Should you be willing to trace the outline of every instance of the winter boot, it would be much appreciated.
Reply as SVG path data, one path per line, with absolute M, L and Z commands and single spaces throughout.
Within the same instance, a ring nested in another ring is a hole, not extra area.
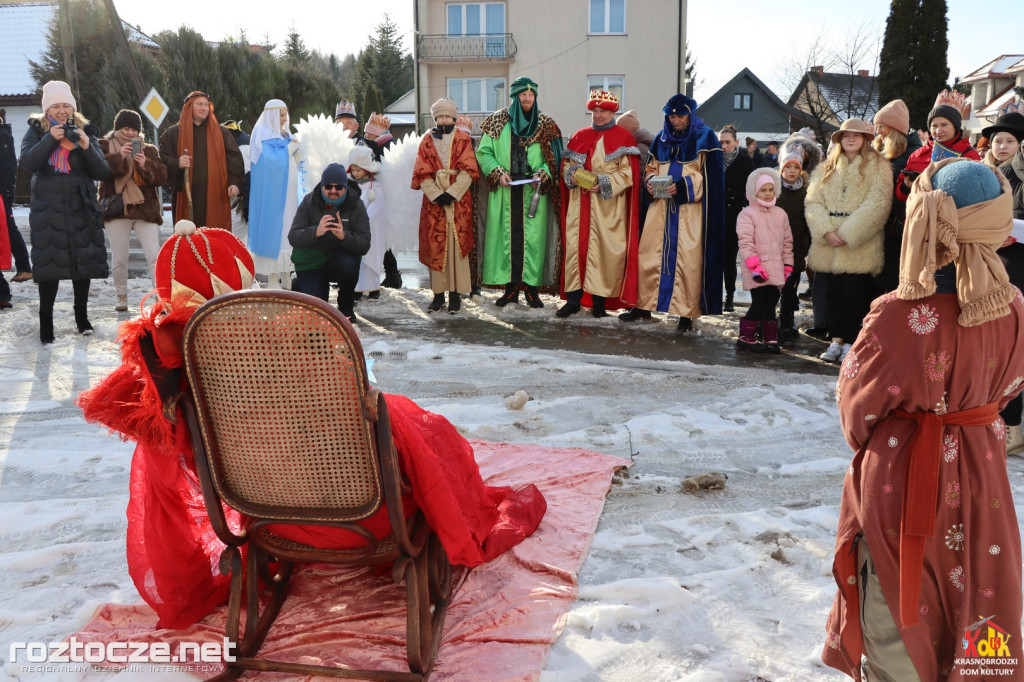
M 461 295 L 455 291 L 449 292 L 448 305 L 448 312 L 451 314 L 457 314 L 461 309 Z
M 726 292 L 725 299 L 723 305 L 723 312 L 734 312 L 734 306 L 733 302 L 734 294 L 733 292 Z
M 739 322 L 739 337 L 736 344 L 738 350 L 743 350 L 753 352 L 764 352 L 764 346 L 759 342 L 757 337 L 758 331 L 758 323 L 753 320 L 749 320 L 745 318 L 741 318 Z
M 692 331 L 693 327 L 692 322 L 692 318 L 686 317 L 680 317 L 680 318 L 677 324 L 677 330 L 683 332 L 688 332 Z
M 779 321 L 779 326 L 778 339 L 780 344 L 789 343 L 799 338 L 799 333 L 795 327 L 794 322 L 794 315 L 793 311 L 784 310 L 780 312 Z
M 594 318 L 602 318 L 608 316 L 605 307 L 605 297 L 601 296 L 592 295 L 592 308 L 591 313 Z
M 445 295 L 442 291 L 442 293 L 436 293 L 432 301 L 428 306 L 427 311 L 429 313 L 433 313 L 441 310 L 445 303 Z
M 618 316 L 619 320 L 625 322 L 633 322 L 642 319 L 651 319 L 651 311 L 636 307 L 634 307 Z
M 499 307 L 503 307 L 510 303 L 517 303 L 519 298 L 519 293 L 518 286 L 512 282 L 505 285 L 505 292 L 500 298 L 495 301 L 495 305 Z
M 41 304 L 39 312 L 40 340 L 42 344 L 50 344 L 54 342 L 53 315 L 53 308 L 44 309 Z
M 527 304 L 532 308 L 543 308 L 544 304 L 539 295 L 538 287 L 534 286 L 527 286 L 525 296 Z
M 781 353 L 781 348 L 778 341 L 778 335 L 779 325 L 778 321 L 772 320 L 767 320 L 762 323 L 761 331 L 763 344 L 767 352 L 775 354 Z

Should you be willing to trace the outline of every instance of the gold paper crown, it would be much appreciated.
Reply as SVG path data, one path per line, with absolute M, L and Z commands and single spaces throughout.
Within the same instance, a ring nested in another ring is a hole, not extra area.
M 356 119 L 356 111 L 354 103 L 346 100 L 342 100 L 337 104 L 335 118 L 343 116 L 350 116 Z
M 957 110 L 965 120 L 970 117 L 971 105 L 967 98 L 967 96 L 954 90 L 943 90 L 935 99 L 934 107 L 945 106 L 949 106 Z
M 615 105 L 616 110 L 618 108 L 619 100 L 617 96 L 611 92 L 600 90 L 592 90 L 590 93 L 588 103 L 588 108 L 592 108 L 596 106 L 602 106 L 602 108 L 609 108 L 604 105 L 611 104 Z
M 1000 117 L 1010 113 L 1019 113 L 1024 114 L 1024 101 L 1019 97 L 1014 97 L 1013 99 L 998 108 L 997 115 Z

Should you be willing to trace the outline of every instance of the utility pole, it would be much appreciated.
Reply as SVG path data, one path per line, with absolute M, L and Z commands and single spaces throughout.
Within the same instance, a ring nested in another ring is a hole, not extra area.
M 73 44 L 73 34 L 69 4 L 69 0 L 59 0 L 60 27 L 65 71 L 65 78 L 71 90 L 77 101 L 80 95 L 78 86 L 77 69 Z
M 108 15 L 118 47 L 122 53 L 123 60 L 127 66 L 139 103 L 145 97 L 147 92 L 137 65 L 134 60 L 123 26 L 112 0 L 104 0 Z M 60 0 L 66 3 L 67 0 Z

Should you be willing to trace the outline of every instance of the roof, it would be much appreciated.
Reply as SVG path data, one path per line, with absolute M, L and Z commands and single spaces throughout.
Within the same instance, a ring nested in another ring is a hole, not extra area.
M 37 92 L 37 85 L 31 75 L 28 61 L 37 61 L 49 49 L 47 38 L 49 26 L 58 9 L 58 2 L 0 3 L 0 97 L 30 96 Z M 151 38 L 122 20 L 122 24 L 127 32 L 128 40 L 151 50 L 159 50 L 159 45 Z
M 962 82 L 969 83 L 981 80 L 1002 77 L 1012 77 L 1009 72 L 1014 71 L 1024 70 L 1024 54 L 1015 54 L 1011 55 L 1001 55 L 963 78 Z
M 764 93 L 768 97 L 770 102 L 782 110 L 788 110 L 791 108 L 784 102 L 762 81 L 748 68 L 746 66 L 716 92 L 705 100 L 705 104 L 716 98 L 722 93 L 727 93 L 732 94 L 735 84 L 742 79 L 746 79 L 750 81 Z M 697 106 L 697 112 L 699 112 L 702 105 Z
M 807 71 L 787 103 L 792 107 L 806 89 L 808 80 L 813 80 L 821 94 L 840 122 L 852 118 L 859 118 L 870 121 L 878 109 L 878 92 L 876 76 L 825 72 L 819 73 L 813 69 Z
M 980 120 L 985 120 L 993 124 L 999 115 L 998 110 L 1002 106 L 1014 98 L 1016 94 L 1012 85 L 1006 87 L 1002 92 L 998 94 L 991 100 L 980 110 L 975 113 L 974 117 Z
M 47 51 L 47 32 L 49 24 L 57 9 L 57 2 L 42 2 L 19 4 L 0 4 L 0 96 L 22 96 L 35 94 L 37 86 L 29 71 L 28 60 L 37 61 Z

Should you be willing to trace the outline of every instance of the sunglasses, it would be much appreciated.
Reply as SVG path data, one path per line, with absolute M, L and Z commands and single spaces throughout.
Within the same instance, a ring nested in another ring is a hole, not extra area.
M 341 190 L 345 188 L 345 185 L 339 184 L 330 183 L 322 184 L 323 189 L 330 191 L 333 190 Z

